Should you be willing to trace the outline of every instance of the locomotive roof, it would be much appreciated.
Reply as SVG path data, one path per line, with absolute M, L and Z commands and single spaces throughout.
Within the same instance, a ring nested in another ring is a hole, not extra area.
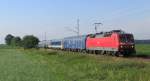
M 94 34 L 88 34 L 88 36 L 93 37 L 106 37 L 112 35 L 113 33 L 117 33 L 121 35 L 126 34 L 126 35 L 131 33 L 127 33 L 121 30 L 111 30 L 113 31 L 106 32 L 102 32 Z

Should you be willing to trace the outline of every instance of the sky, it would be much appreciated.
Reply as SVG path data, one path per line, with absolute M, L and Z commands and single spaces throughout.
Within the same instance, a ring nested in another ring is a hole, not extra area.
M 77 26 L 77 19 L 80 19 L 80 34 L 96 33 L 95 32 L 94 27 L 94 23 L 101 22 L 103 25 L 98 26 L 98 31 L 108 31 L 116 29 L 120 29 L 130 33 L 134 34 L 135 39 L 150 39 L 150 0 L 0 0 L 0 43 L 4 43 L 4 39 L 7 34 L 11 34 L 15 36 L 18 36 L 22 37 L 26 35 L 33 35 L 37 36 L 40 40 L 44 40 L 45 38 L 45 32 L 46 34 L 46 39 L 48 40 L 53 39 L 57 39 L 69 36 L 77 35 L 73 32 L 68 30 L 68 28 L 73 29 Z

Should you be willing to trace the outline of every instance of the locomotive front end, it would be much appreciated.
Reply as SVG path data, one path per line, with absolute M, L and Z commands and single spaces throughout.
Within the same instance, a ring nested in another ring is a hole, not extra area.
M 132 55 L 130 54 L 135 54 L 136 53 L 135 48 L 134 38 L 132 34 L 120 34 L 119 37 L 119 44 L 120 42 L 119 47 L 119 52 L 125 56 Z

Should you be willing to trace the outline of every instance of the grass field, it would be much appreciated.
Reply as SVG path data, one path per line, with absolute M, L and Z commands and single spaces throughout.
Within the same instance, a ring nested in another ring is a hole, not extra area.
M 1 47 L 0 50 L 0 81 L 150 81 L 150 61 L 142 59 L 134 58 L 113 57 L 111 56 L 94 55 L 88 54 L 82 54 L 70 52 L 54 51 L 48 50 L 50 51 L 44 50 L 39 50 L 31 49 L 33 50 L 13 49 L 9 48 L 5 47 L 5 48 Z M 142 54 L 146 55 L 150 54 L 150 45 L 137 45 L 137 55 Z
M 136 45 L 137 56 L 138 55 L 146 55 L 150 56 L 150 44 L 140 44 Z

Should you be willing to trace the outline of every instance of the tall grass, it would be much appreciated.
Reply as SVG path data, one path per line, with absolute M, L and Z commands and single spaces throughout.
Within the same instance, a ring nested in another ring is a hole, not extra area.
M 150 44 L 137 44 L 136 46 L 136 50 L 138 55 L 149 55 L 150 57 Z
M 135 59 L 129 58 L 117 57 L 98 55 L 94 55 L 82 53 L 67 52 L 50 50 L 39 50 L 33 49 L 29 50 L 19 49 L 6 49 L 2 48 L 4 49 L 0 49 L 0 81 L 150 81 L 150 76 L 149 78 L 150 72 L 150 61 L 141 59 Z

